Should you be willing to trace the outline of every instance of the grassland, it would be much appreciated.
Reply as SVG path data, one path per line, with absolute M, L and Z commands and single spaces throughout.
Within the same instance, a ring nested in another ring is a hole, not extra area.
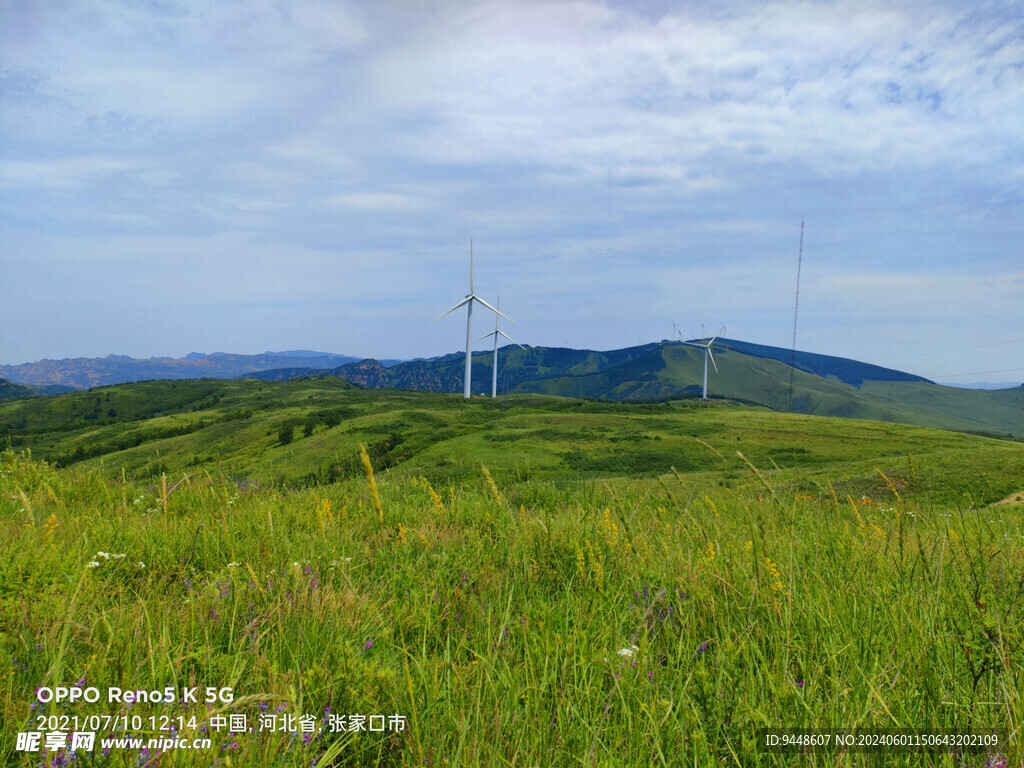
M 731 402 L 693 399 L 651 404 L 614 403 L 537 395 L 516 395 L 503 399 L 475 398 L 471 401 L 439 393 L 358 389 L 335 378 L 280 382 L 196 380 L 129 384 L 0 404 L 0 440 L 59 466 L 76 466 L 135 479 L 209 471 L 284 487 L 321 484 L 360 475 L 357 446 L 367 444 L 375 467 L 396 476 L 421 476 L 442 485 L 478 476 L 481 461 L 501 481 L 547 480 L 562 485 L 600 479 L 628 485 L 629 478 L 652 478 L 678 471 L 702 485 L 738 486 L 749 468 L 738 452 L 782 482 L 809 493 L 830 480 L 840 493 L 873 494 L 885 486 L 873 470 L 880 468 L 902 488 L 911 481 L 911 465 L 916 463 L 918 492 L 934 501 L 991 503 L 1018 489 L 1024 466 L 1021 444 L 945 431 L 878 422 L 784 414 Z M 290 427 L 291 441 L 282 442 L 281 431 Z
M 55 765 L 55 756 L 15 752 L 14 733 L 33 729 L 39 715 L 182 715 L 182 733 L 212 738 L 210 750 L 96 754 L 85 764 L 187 766 L 470 765 L 1019 766 L 1024 701 L 1024 548 L 1020 507 L 993 503 L 1024 486 L 1024 445 L 900 425 L 783 415 L 729 404 L 616 405 L 533 396 L 494 402 L 418 393 L 360 391 L 321 382 L 155 382 L 4 405 L 0 415 L 15 446 L 0 458 L 0 675 L 0 764 Z M 771 753 L 760 744 L 759 727 L 996 731 L 1001 744 L 981 751 Z M 102 688 L 231 687 L 232 704 L 40 706 L 33 692 L 62 682 Z M 270 733 L 259 729 L 259 715 L 309 715 L 322 726 L 338 715 L 403 715 L 401 733 Z M 231 735 L 210 725 L 221 714 L 246 714 L 253 730 Z M 360 441 L 373 453 L 379 513 L 356 451 Z M 105 450 L 127 435 L 142 434 L 138 445 Z M 73 458 L 79 445 L 83 456 L 60 469 L 40 460 Z M 280 444 L 283 423 L 295 424 L 293 440 Z

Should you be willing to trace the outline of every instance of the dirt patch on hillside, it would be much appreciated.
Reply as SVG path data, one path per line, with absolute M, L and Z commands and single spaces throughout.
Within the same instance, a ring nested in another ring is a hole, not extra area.
M 1019 491 L 999 501 L 994 503 L 994 505 L 1007 505 L 1009 506 L 1024 505 L 1024 491 Z

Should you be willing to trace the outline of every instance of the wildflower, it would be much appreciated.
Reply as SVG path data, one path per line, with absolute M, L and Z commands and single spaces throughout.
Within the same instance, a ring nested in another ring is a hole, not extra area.
M 101 551 L 99 551 L 95 554 L 99 557 L 103 557 L 105 559 L 109 559 L 111 555 L 107 552 Z
M 697 661 L 699 659 L 705 654 L 708 649 L 709 645 L 709 641 L 705 641 L 700 644 L 693 658 L 693 661 Z
M 716 557 L 716 550 L 713 542 L 709 542 L 707 547 L 702 554 L 703 563 L 708 566 L 713 565 Z
M 137 563 L 137 567 L 140 568 L 145 568 L 146 566 L 144 562 L 140 561 L 138 562 Z
M 442 514 L 445 510 L 443 502 L 439 494 L 428 484 L 427 489 L 433 505 L 436 511 Z
M 621 649 L 617 653 L 621 656 L 627 658 L 632 657 L 639 650 L 637 646 L 631 645 L 630 647 Z
M 87 564 L 87 568 L 92 568 L 99 567 L 100 563 L 97 561 L 93 560 Z
M 500 505 L 502 502 L 502 497 L 491 475 L 485 466 L 481 464 L 482 469 L 488 483 L 491 494 L 496 503 Z
M 366 642 L 364 646 L 364 651 L 366 651 L 370 650 L 373 646 L 373 640 L 371 639 Z
M 776 564 L 772 562 L 770 558 L 764 557 L 764 562 L 769 574 L 771 590 L 775 591 L 782 590 L 784 587 L 783 583 L 781 579 L 781 574 Z
M 126 553 L 120 553 L 118 554 L 114 554 L 111 556 L 115 559 L 122 559 L 126 557 Z
M 228 569 L 229 568 L 233 568 L 238 566 L 241 564 L 238 562 L 231 562 L 227 564 Z

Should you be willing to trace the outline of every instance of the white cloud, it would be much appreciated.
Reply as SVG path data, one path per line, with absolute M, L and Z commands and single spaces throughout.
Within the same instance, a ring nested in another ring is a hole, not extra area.
M 1008 18 L 1001 23 L 974 20 L 967 12 L 943 15 L 919 6 L 883 7 L 876 3 L 777 3 L 723 20 L 671 14 L 655 21 L 590 2 L 497 2 L 453 9 L 415 45 L 382 55 L 375 70 L 377 90 L 393 109 L 421 110 L 433 116 L 437 131 L 406 151 L 452 162 L 506 161 L 570 168 L 589 177 L 620 173 L 679 178 L 703 158 L 725 158 L 726 165 L 798 163 L 830 173 L 987 161 L 999 156 L 1007 144 L 1017 145 L 1024 94 L 1019 72 L 1024 53 L 1018 25 Z
M 428 201 L 421 198 L 403 194 L 391 193 L 353 193 L 333 195 L 329 201 L 334 205 L 364 211 L 416 211 L 427 207 Z
M 55 160 L 34 162 L 14 160 L 0 160 L 0 186 L 58 188 L 75 187 L 108 175 L 123 172 L 133 167 L 131 163 L 122 159 L 107 157 L 71 157 Z

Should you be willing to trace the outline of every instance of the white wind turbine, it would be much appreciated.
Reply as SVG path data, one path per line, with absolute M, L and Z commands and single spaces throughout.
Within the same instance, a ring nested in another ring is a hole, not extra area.
M 717 365 L 714 360 L 713 354 L 711 351 L 711 346 L 718 337 L 726 331 L 723 325 L 718 334 L 705 344 L 701 344 L 690 341 L 685 341 L 682 343 L 704 349 L 705 353 L 703 380 L 703 391 L 702 398 L 707 399 L 708 358 L 710 358 L 712 364 L 717 374 Z M 703 322 L 701 324 L 703 330 Z
M 474 342 L 475 343 L 492 336 L 494 337 L 493 365 L 492 378 L 492 398 L 496 398 L 498 369 L 498 339 L 499 335 L 503 337 L 525 350 L 526 348 L 517 342 L 498 328 L 500 303 L 500 295 L 498 298 L 495 320 L 495 330 L 481 337 Z
M 473 263 L 473 247 L 471 239 L 470 268 L 470 293 L 461 301 L 441 315 L 434 319 L 435 322 L 450 313 L 463 306 L 467 306 L 467 334 L 464 383 L 464 398 L 468 400 L 471 396 L 471 320 L 474 300 L 490 310 L 514 323 L 508 318 L 482 299 L 476 296 L 474 292 Z

